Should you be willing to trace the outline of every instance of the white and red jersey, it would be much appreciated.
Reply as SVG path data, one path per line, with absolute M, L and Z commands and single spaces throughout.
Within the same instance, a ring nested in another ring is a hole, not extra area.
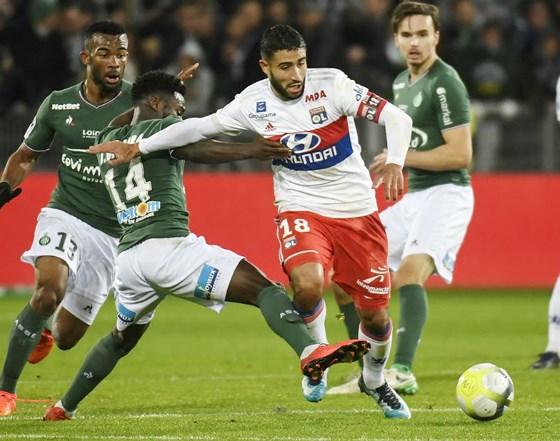
M 304 93 L 298 100 L 282 101 L 274 94 L 268 78 L 253 84 L 237 95 L 233 101 L 212 116 L 213 121 L 222 133 L 236 135 L 243 131 L 251 131 L 271 139 L 280 141 L 292 149 L 293 154 L 289 159 L 273 161 L 275 201 L 279 211 L 310 211 L 327 217 L 342 218 L 364 216 L 378 210 L 370 174 L 361 156 L 361 150 L 353 117 L 360 115 L 376 123 L 387 101 L 375 95 L 367 97 L 368 89 L 350 79 L 341 70 L 328 68 L 307 70 Z

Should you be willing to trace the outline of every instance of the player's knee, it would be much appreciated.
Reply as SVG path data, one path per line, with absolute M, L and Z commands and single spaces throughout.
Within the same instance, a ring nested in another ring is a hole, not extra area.
M 382 310 L 372 311 L 362 311 L 361 318 L 361 323 L 364 328 L 369 332 L 378 335 L 384 334 L 386 331 L 389 324 L 390 318 L 388 313 L 386 309 Z
M 30 302 L 34 310 L 41 315 L 50 315 L 54 313 L 57 307 L 62 300 L 64 296 L 66 285 L 55 281 L 51 279 L 39 280 L 34 293 Z
M 60 350 L 64 351 L 72 349 L 77 344 L 80 339 L 75 336 L 69 335 L 61 334 L 53 330 L 53 337 L 56 345 Z

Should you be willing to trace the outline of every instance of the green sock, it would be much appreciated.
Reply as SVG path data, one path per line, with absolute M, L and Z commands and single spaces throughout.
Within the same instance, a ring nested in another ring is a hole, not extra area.
M 67 411 L 74 411 L 82 400 L 106 377 L 107 377 L 117 364 L 120 358 L 126 355 L 125 351 L 118 347 L 115 342 L 111 333 L 99 341 L 88 353 L 82 365 L 76 375 L 70 387 L 61 400 L 64 407 Z
M 302 318 L 296 312 L 289 296 L 283 287 L 275 285 L 263 289 L 259 294 L 257 301 L 262 314 L 272 330 L 286 341 L 300 357 L 305 347 L 317 343 L 310 334 Z
M 422 285 L 414 284 L 402 286 L 398 291 L 400 300 L 400 316 L 398 328 L 396 334 L 396 351 L 394 363 L 403 365 L 411 369 L 424 326 L 427 320 L 428 308 L 428 303 L 425 289 Z
M 0 389 L 8 392 L 15 393 L 17 382 L 27 362 L 29 356 L 36 346 L 42 334 L 43 326 L 48 317 L 41 316 L 35 312 L 31 306 L 27 304 L 20 313 L 10 331 L 7 351 L 2 373 L 0 377 Z
M 344 316 L 344 322 L 350 339 L 357 339 L 358 337 L 359 328 L 360 320 L 357 313 L 354 302 L 351 302 L 344 305 L 339 305 L 339 309 Z
M 339 311 L 343 314 L 344 318 L 344 322 L 347 329 L 348 335 L 350 339 L 357 339 L 359 331 L 360 320 L 353 302 L 351 302 L 343 305 L 339 305 Z M 359 364 L 361 366 L 363 366 L 363 361 L 360 357 Z

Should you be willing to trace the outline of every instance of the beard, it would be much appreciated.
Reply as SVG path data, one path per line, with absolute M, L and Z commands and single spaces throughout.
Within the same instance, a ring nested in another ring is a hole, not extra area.
M 92 69 L 91 74 L 92 81 L 99 87 L 100 91 L 103 95 L 107 95 L 112 94 L 121 89 L 122 79 L 115 85 L 110 85 L 106 84 L 104 80 L 104 76 L 99 75 Z
M 300 93 L 296 94 L 291 94 L 277 81 L 273 75 L 270 75 L 269 80 L 272 87 L 279 97 L 284 100 L 291 100 L 296 99 L 302 96 L 304 91 L 305 81 L 302 82 L 302 88 Z

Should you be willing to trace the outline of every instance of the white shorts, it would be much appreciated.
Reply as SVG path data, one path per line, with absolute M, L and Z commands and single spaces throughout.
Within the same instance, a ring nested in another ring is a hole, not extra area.
M 145 324 L 151 321 L 158 305 L 168 294 L 194 302 L 218 312 L 224 307 L 226 294 L 232 277 L 239 263 L 243 258 L 235 253 L 217 246 L 207 244 L 204 238 L 192 233 L 186 237 L 149 239 L 119 254 L 117 260 L 115 283 L 115 292 L 117 307 L 117 329 L 121 331 L 131 324 Z
M 419 191 L 405 194 L 402 200 L 380 213 L 381 220 L 386 229 L 388 239 L 389 253 L 388 261 L 391 270 L 396 271 L 404 257 L 415 254 L 427 254 L 433 258 L 437 274 L 444 279 L 447 283 L 451 283 L 457 254 L 463 241 L 472 216 L 474 205 L 473 189 L 469 186 L 459 186 L 452 184 L 445 184 Z
M 39 215 L 31 248 L 22 255 L 21 260 L 34 266 L 37 258 L 44 256 L 55 256 L 66 262 L 69 268 L 69 277 L 67 289 L 61 305 L 72 314 L 86 324 L 91 325 L 107 297 L 113 282 L 114 268 L 117 252 L 118 239 L 110 236 L 69 214 L 61 210 L 50 208 L 43 208 Z

